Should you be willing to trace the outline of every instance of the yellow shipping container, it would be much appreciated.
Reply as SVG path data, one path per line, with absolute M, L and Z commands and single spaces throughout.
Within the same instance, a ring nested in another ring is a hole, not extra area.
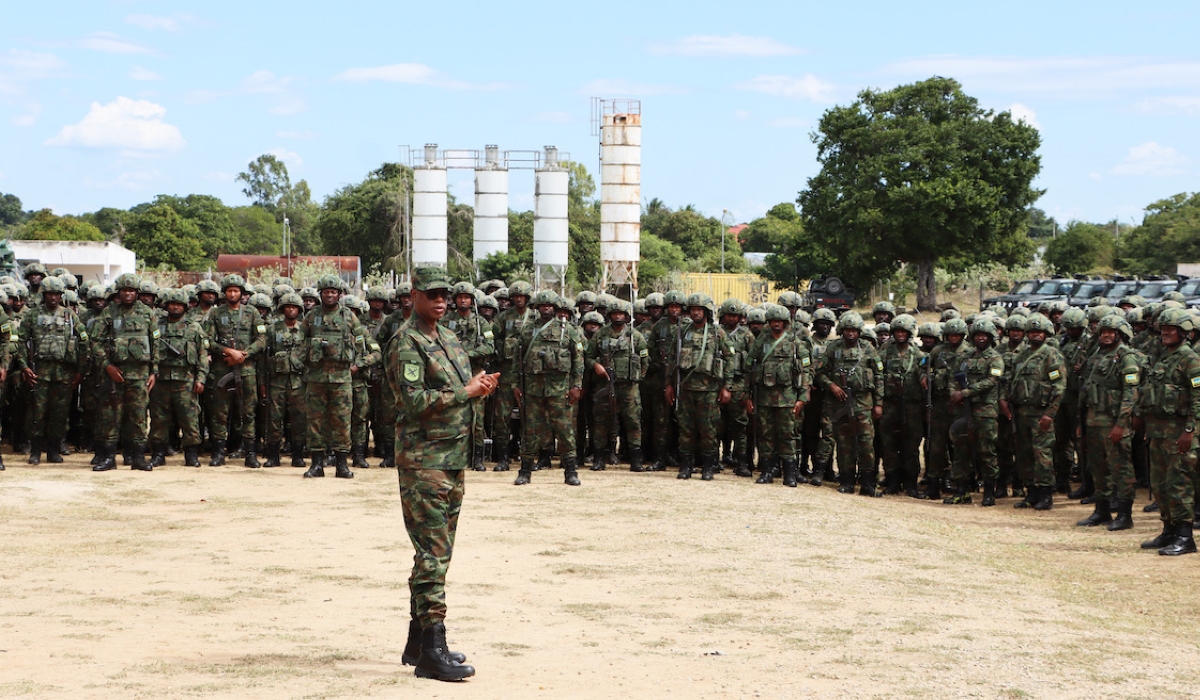
M 709 294 L 718 306 L 725 300 L 732 297 L 749 304 L 757 304 L 763 302 L 774 302 L 783 288 L 777 289 L 773 282 L 753 274 L 715 273 L 687 273 L 683 275 L 683 291 L 688 294 L 699 292 Z

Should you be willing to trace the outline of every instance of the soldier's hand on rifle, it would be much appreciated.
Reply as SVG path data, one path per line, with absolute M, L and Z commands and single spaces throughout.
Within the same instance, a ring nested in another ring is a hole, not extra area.
M 742 401 L 744 409 L 750 414 L 753 414 L 755 409 L 754 404 L 751 398 L 747 398 Z
M 844 402 L 847 397 L 846 393 L 842 387 L 836 384 L 830 384 L 829 389 L 831 393 L 837 401 Z
M 872 416 L 875 421 L 881 420 L 882 416 L 882 406 L 873 406 L 872 412 Z
M 123 374 L 117 366 L 109 364 L 105 370 L 112 381 L 119 384 L 124 382 Z
M 352 364 L 350 367 L 350 371 L 352 375 L 357 374 L 360 368 L 357 364 Z
M 1002 413 L 1006 419 L 1011 421 L 1013 417 L 1010 405 L 1006 399 L 1000 399 L 999 403 L 1000 409 Z
M 928 382 L 928 376 L 924 374 L 920 376 L 920 383 L 922 390 L 926 391 L 929 389 Z
M 607 379 L 608 377 L 608 373 L 602 363 L 596 362 L 594 365 L 594 370 L 597 376 Z
M 804 409 L 805 403 L 802 401 L 797 401 L 793 409 L 793 415 L 798 418 L 802 413 Z
M 27 367 L 22 370 L 22 375 L 26 382 L 31 386 L 36 386 L 36 382 L 38 377 L 36 373 L 30 368 Z
M 198 395 L 202 395 L 205 390 L 205 386 L 202 382 L 196 381 L 198 382 L 194 382 L 193 388 L 193 392 Z
M 148 392 L 153 390 L 156 383 L 157 378 L 157 374 L 151 374 L 148 379 L 146 385 L 146 389 Z
M 1053 428 L 1053 418 L 1047 415 L 1043 415 L 1039 420 L 1039 426 L 1042 432 L 1050 432 Z
M 513 393 L 514 399 L 517 404 L 522 404 L 523 398 L 523 393 L 519 387 L 513 387 Z
M 664 389 L 664 393 L 666 400 L 667 404 L 675 404 L 675 392 L 673 384 L 668 384 Z
M 963 403 L 964 399 L 964 393 L 960 390 L 954 390 L 950 396 L 950 400 L 953 405 L 959 405 Z
M 469 398 L 475 398 L 490 395 L 496 388 L 498 384 L 499 373 L 487 374 L 481 371 L 472 378 L 465 387 Z
M 1119 444 L 1123 437 L 1125 432 L 1123 428 L 1120 424 L 1115 424 L 1108 435 L 1109 439 L 1114 445 Z
M 223 355 L 227 364 L 234 366 L 240 365 L 244 363 L 246 359 L 246 353 L 242 351 L 231 348 L 223 348 Z
M 72 376 L 71 382 L 72 388 L 77 388 L 81 384 L 83 377 L 82 373 L 77 372 Z M 0 382 L 4 381 L 0 378 Z
M 1177 440 L 1177 447 L 1179 455 L 1186 454 L 1190 451 L 1192 444 L 1194 432 L 1185 431 L 1180 434 Z
M 582 394 L 582 389 L 579 387 L 574 387 L 569 390 L 567 397 L 568 399 L 568 405 L 573 406 L 578 402 Z

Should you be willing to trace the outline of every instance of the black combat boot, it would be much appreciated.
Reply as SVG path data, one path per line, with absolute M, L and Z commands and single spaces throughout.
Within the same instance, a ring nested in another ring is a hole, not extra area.
M 97 457 L 99 457 L 99 462 L 91 468 L 95 472 L 107 471 L 116 469 L 115 457 L 117 448 L 116 444 L 98 444 L 96 450 Z
M 366 447 L 365 443 L 360 443 L 353 446 L 353 451 L 352 464 L 355 468 L 362 469 L 366 469 L 370 466 L 366 459 Z
M 472 666 L 455 663 L 447 653 L 444 624 L 438 622 L 421 631 L 421 652 L 415 667 L 415 676 L 422 678 L 430 678 L 443 681 L 459 681 L 473 676 L 476 672 Z
M 759 458 L 760 475 L 754 482 L 758 484 L 773 484 L 774 462 L 776 458 L 772 457 L 768 458 Z
M 1107 526 L 1108 531 L 1114 531 L 1130 529 L 1133 527 L 1132 514 L 1133 499 L 1116 499 L 1115 504 L 1117 515 Z
M 701 476 L 701 480 L 705 481 L 709 481 L 713 480 L 718 466 L 718 457 L 714 454 L 710 454 L 701 456 L 702 463 Z
M 134 444 L 132 451 L 132 461 L 131 470 L 147 471 L 148 472 L 153 470 L 152 464 L 146 462 L 145 457 L 145 444 Z
M 303 475 L 303 478 L 322 478 L 325 476 L 324 469 L 326 462 L 326 456 L 324 451 L 314 451 L 311 454 L 311 465 Z
M 348 453 L 344 452 L 335 452 L 333 458 L 333 465 L 335 468 L 335 478 L 348 479 L 352 479 L 354 475 L 347 465 L 347 461 Z
M 953 493 L 942 501 L 945 505 L 968 504 L 972 503 L 972 497 L 969 491 L 968 481 L 960 480 L 956 482 L 955 488 Z
M 5 469 L 2 458 L 0 458 L 0 471 L 4 471 Z
M 46 462 L 51 463 L 63 463 L 63 454 L 71 454 L 64 449 L 65 444 L 65 440 L 59 440 L 55 439 L 50 441 L 46 446 Z
M 642 450 L 639 448 L 631 448 L 629 450 L 629 461 L 630 465 L 629 470 L 630 472 L 641 473 L 645 471 L 643 464 L 643 459 Z
M 861 482 L 859 490 L 859 495 L 878 498 L 883 497 L 883 491 L 878 486 L 876 479 L 864 477 Z
M 855 486 L 855 474 L 853 470 L 843 465 L 841 469 L 838 492 L 844 494 L 853 494 Z
M 745 453 L 734 453 L 734 475 L 740 477 L 750 477 L 753 473 L 749 466 L 747 457 Z
M 127 446 L 122 451 L 122 466 L 132 466 L 133 462 L 133 456 L 131 447 Z
M 1055 488 L 1052 486 L 1035 487 L 1039 492 L 1037 500 L 1033 507 L 1036 510 L 1043 511 L 1052 509 L 1053 503 L 1053 497 Z
M 693 457 L 689 454 L 682 454 L 680 458 L 680 464 L 677 476 L 678 479 L 690 479 L 693 472 Z
M 41 440 L 34 439 L 30 441 L 29 455 L 26 462 L 31 465 L 36 465 L 41 463 Z
M 812 476 L 809 482 L 811 485 L 818 486 L 822 486 L 826 469 L 826 465 L 814 458 L 813 461 Z
M 1112 522 L 1111 512 L 1109 505 L 1109 499 L 1101 496 L 1097 496 L 1093 513 L 1086 518 L 1077 522 L 1075 526 L 1086 527 L 1092 527 Z
M 510 470 L 509 445 L 506 443 L 497 447 L 497 462 L 493 469 L 496 472 L 505 472 Z
M 1197 547 L 1193 537 L 1193 522 L 1181 522 L 1176 525 L 1174 539 L 1165 546 L 1158 550 L 1159 555 L 1172 556 L 1177 556 L 1189 553 L 1197 553 Z
M 797 460 L 793 457 L 788 457 L 783 459 L 782 464 L 783 480 L 783 484 L 788 487 L 797 487 L 798 483 L 797 473 L 798 469 Z
M 561 461 L 564 472 L 564 484 L 572 486 L 577 486 L 581 483 L 578 477 L 577 470 L 577 465 L 575 455 L 571 453 L 567 453 L 562 456 Z
M 257 458 L 257 446 L 255 440 L 247 438 L 243 438 L 242 445 L 244 449 L 244 466 L 248 468 L 260 468 L 261 464 Z
M 152 457 L 149 463 L 151 467 L 160 467 L 165 464 L 166 454 L 166 447 L 161 444 L 157 443 L 151 446 Z
M 279 442 L 271 442 L 266 445 L 266 458 L 263 467 L 279 467 L 281 463 L 281 447 Z
M 546 449 L 541 452 L 533 468 L 534 471 L 547 470 L 552 469 L 552 450 Z
M 656 457 L 647 467 L 647 471 L 652 472 L 660 472 L 666 470 L 665 461 L 660 457 Z
M 593 450 L 591 471 L 604 471 L 607 467 L 607 448 L 597 448 Z
M 291 459 L 290 463 L 292 467 L 297 467 L 304 468 L 308 466 L 304 457 L 305 453 L 305 445 L 303 442 L 293 440 L 292 444 Z
M 1166 546 L 1174 540 L 1176 531 L 1174 522 L 1164 521 L 1162 531 L 1159 535 L 1152 539 L 1141 543 L 1140 547 L 1143 549 L 1158 549 Z
M 994 480 L 988 479 L 984 481 L 983 496 L 981 506 L 985 507 L 996 506 L 996 481 Z
M 421 628 L 419 623 L 414 617 L 410 622 L 408 636 L 401 658 L 403 665 L 415 666 L 421 654 Z M 464 654 L 446 649 L 446 654 L 451 661 L 458 664 L 465 663 L 466 658 Z
M 1150 503 L 1143 507 L 1143 512 L 1149 513 L 1154 512 L 1160 512 L 1160 506 L 1156 499 L 1150 502 Z
M 224 466 L 226 462 L 227 452 L 226 446 L 224 440 L 217 440 L 216 443 L 209 466 L 213 467 L 220 466 Z
M 883 491 L 885 495 L 898 495 L 902 489 L 900 476 L 896 471 L 885 472 L 883 483 L 884 487 Z
M 184 446 L 184 466 L 191 467 L 200 467 L 199 454 L 199 449 L 198 445 Z
M 1068 498 L 1074 500 L 1087 498 L 1094 494 L 1094 483 L 1090 471 L 1084 471 L 1079 487 L 1069 492 Z
M 474 471 L 481 472 L 488 471 L 484 463 L 484 445 L 479 445 L 474 447 L 472 461 L 472 468 Z
M 529 484 L 531 481 L 531 476 L 533 464 L 531 459 L 521 458 L 517 479 L 514 480 L 514 485 L 519 486 Z M 505 471 L 508 470 L 506 466 Z

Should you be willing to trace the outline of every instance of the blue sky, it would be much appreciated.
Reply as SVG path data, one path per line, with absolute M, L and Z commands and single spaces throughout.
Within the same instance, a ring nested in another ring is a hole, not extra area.
M 444 148 L 529 150 L 553 143 L 597 174 L 597 144 L 589 129 L 590 96 L 643 100 L 643 196 L 750 221 L 778 202 L 791 201 L 817 168 L 810 135 L 825 108 L 850 102 L 863 87 L 887 88 L 939 74 L 955 78 L 987 108 L 1010 109 L 1040 128 L 1043 138 L 1040 206 L 1058 219 L 1138 222 L 1146 204 L 1178 192 L 1200 190 L 1200 55 L 1195 36 L 1200 10 L 1195 2 L 821 3 L 790 2 L 490 3 L 141 2 L 136 0 L 28 3 L 0 2 L 0 191 L 17 194 L 27 207 L 77 214 L 105 206 L 129 207 L 159 194 L 213 193 L 232 205 L 246 202 L 233 178 L 259 153 L 276 153 L 288 164 L 293 180 L 306 179 L 318 200 L 399 155 L 399 146 L 436 142 Z M 513 172 L 510 205 L 518 210 L 532 207 L 532 174 Z M 469 171 L 451 175 L 451 193 L 470 203 L 473 190 Z

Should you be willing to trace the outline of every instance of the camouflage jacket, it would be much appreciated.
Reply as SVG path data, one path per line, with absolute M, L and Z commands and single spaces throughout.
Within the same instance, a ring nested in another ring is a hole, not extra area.
M 284 319 L 275 319 L 268 328 L 265 352 L 271 385 L 280 388 L 299 388 L 303 383 L 306 367 L 306 347 L 304 330 L 299 318 L 290 329 Z
M 872 345 L 861 338 L 854 347 L 848 347 L 841 338 L 828 343 L 821 358 L 817 363 L 815 378 L 815 383 L 827 390 L 834 384 L 851 390 L 856 410 L 869 410 L 876 406 L 882 406 L 882 393 L 877 377 L 883 369 L 883 364 Z M 831 391 L 826 391 L 825 396 L 826 410 L 836 412 L 836 400 Z
M 974 353 L 974 348 L 964 340 L 956 347 L 944 342 L 937 345 L 929 354 L 930 371 L 932 375 L 934 396 L 946 399 L 950 393 L 958 388 L 953 376 L 961 370 L 964 364 Z
M 881 358 L 883 369 L 881 378 L 884 398 L 890 400 L 903 400 L 914 405 L 925 405 L 925 391 L 921 388 L 920 378 L 925 372 L 928 358 L 917 346 L 911 343 L 903 351 L 895 342 L 890 342 L 881 350 Z
M 27 306 L 22 314 L 21 329 L 21 341 L 12 349 L 18 369 L 33 368 L 37 375 L 51 381 L 62 381 L 71 379 L 90 348 L 88 330 L 71 309 L 61 305 L 54 313 L 41 306 Z
M 733 392 L 734 384 L 729 342 L 722 327 L 707 322 L 699 329 L 689 320 L 682 320 L 672 328 L 672 335 L 667 342 L 672 349 L 678 348 L 678 353 L 673 353 L 668 373 L 672 373 L 679 368 L 681 390 L 690 391 L 715 392 L 723 388 Z
M 1041 407 L 1043 415 L 1053 418 L 1057 414 L 1065 389 L 1066 378 L 1062 357 L 1058 350 L 1047 342 L 1036 349 L 1026 345 L 1024 350 L 1014 360 L 1014 365 L 1008 379 L 1008 399 L 1017 406 Z
M 473 311 L 465 318 L 456 312 L 449 313 L 442 319 L 441 323 L 455 333 L 470 358 L 473 373 L 483 370 L 490 365 L 491 360 L 495 353 L 495 340 L 492 324 L 477 313 Z
M 748 389 L 749 381 L 748 373 L 750 366 L 748 357 L 751 348 L 755 342 L 754 334 L 745 325 L 739 325 L 731 331 L 725 330 L 729 349 L 728 354 L 732 374 L 731 387 L 736 399 Z
M 1200 357 L 1186 342 L 1173 349 L 1164 349 L 1157 360 L 1149 369 L 1135 405 L 1134 414 L 1147 419 L 1146 429 L 1148 438 L 1173 438 L 1178 436 L 1175 426 L 1180 423 L 1193 426 L 1200 422 Z
M 965 398 L 964 405 L 969 402 L 973 412 L 980 415 L 995 417 L 998 413 L 999 388 L 1002 384 L 1005 366 L 1001 354 L 992 346 L 981 352 L 974 352 L 955 372 L 960 378 L 965 372 L 966 388 L 961 388 L 956 378 L 955 389 L 961 389 Z
M 240 372 L 243 377 L 256 375 L 256 365 L 252 358 L 265 350 L 266 325 L 255 308 L 242 304 L 235 310 L 224 303 L 211 309 L 202 327 L 208 340 L 211 357 L 211 368 L 214 375 L 223 376 L 233 368 L 226 363 L 223 352 L 226 348 L 235 349 L 247 353 L 248 358 L 240 367 Z
M 321 305 L 304 315 L 301 325 L 306 344 L 306 380 L 311 382 L 344 383 L 352 382 L 351 366 L 359 361 L 359 348 L 365 341 L 361 324 L 353 311 L 341 306 L 328 309 Z
M 594 374 L 594 364 L 599 363 L 613 369 L 613 380 L 618 383 L 640 382 L 645 376 L 649 366 L 649 354 L 648 345 L 643 335 L 626 324 L 623 332 L 616 334 L 612 326 L 605 326 L 599 329 L 588 343 L 585 353 L 585 376 L 593 377 L 600 382 L 607 381 Z
M 208 351 L 208 342 L 199 324 L 182 317 L 178 322 L 171 322 L 168 317 L 160 320 L 158 325 L 159 373 L 159 380 L 205 383 L 208 373 L 210 361 Z
M 545 397 L 556 396 L 565 397 L 571 388 L 582 388 L 583 370 L 583 339 L 582 332 L 564 320 L 556 317 L 547 322 L 536 320 L 526 323 L 519 339 L 519 351 L 522 362 L 525 395 Z
M 151 374 L 158 374 L 159 349 L 156 341 L 159 335 L 157 321 L 150 308 L 136 300 L 129 308 L 119 303 L 110 304 L 97 320 L 97 331 L 92 338 L 92 354 L 98 368 L 102 371 L 110 364 L 118 367 L 126 380 L 147 380 Z
M 767 329 L 755 341 L 747 353 L 747 388 L 756 407 L 779 408 L 792 408 L 797 401 L 809 402 L 809 391 L 812 379 L 813 365 L 807 344 L 794 334 L 786 330 L 777 340 Z
M 1087 411 L 1086 422 L 1087 426 L 1101 426 L 1117 422 L 1129 427 L 1141 379 L 1141 368 L 1137 352 L 1122 342 L 1108 350 L 1101 348 L 1088 358 L 1081 372 L 1080 400 Z

